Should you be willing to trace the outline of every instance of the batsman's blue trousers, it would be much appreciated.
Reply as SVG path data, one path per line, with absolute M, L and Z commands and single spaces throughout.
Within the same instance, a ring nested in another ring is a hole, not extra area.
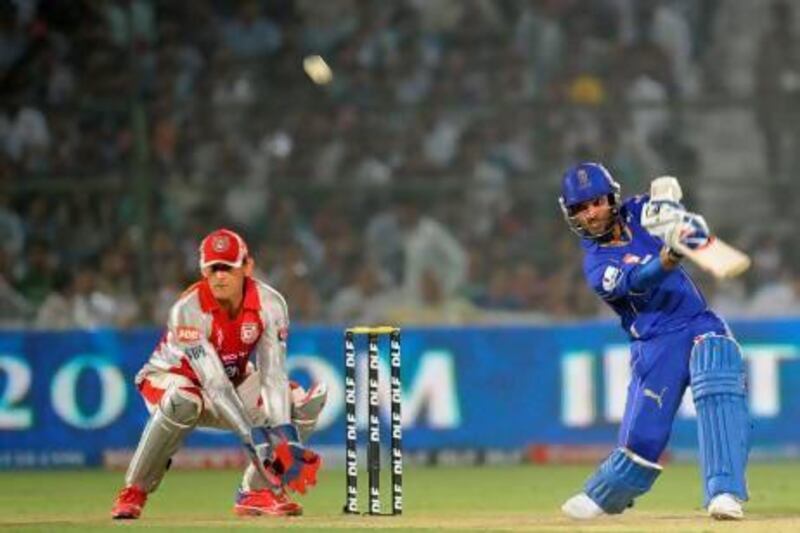
M 631 345 L 631 380 L 629 384 L 625 410 L 618 438 L 619 446 L 627 448 L 648 461 L 657 462 L 669 440 L 675 415 L 683 397 L 686 388 L 690 383 L 689 362 L 695 338 L 708 333 L 730 335 L 726 324 L 713 312 L 707 311 L 697 317 L 685 328 L 662 334 L 647 340 L 634 341 Z

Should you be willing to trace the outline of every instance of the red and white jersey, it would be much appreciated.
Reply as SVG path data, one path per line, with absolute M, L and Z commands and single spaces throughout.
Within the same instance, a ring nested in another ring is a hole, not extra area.
M 269 285 L 254 278 L 246 278 L 242 305 L 237 317 L 231 318 L 215 299 L 206 280 L 199 281 L 186 290 L 170 311 L 167 329 L 151 356 L 136 378 L 137 385 L 149 374 L 155 371 L 169 372 L 186 376 L 213 398 L 220 397 L 220 389 L 233 389 L 245 379 L 251 354 L 255 355 L 255 362 L 258 369 L 264 403 L 269 406 L 271 417 L 276 424 L 289 422 L 290 410 L 285 361 L 289 322 L 287 305 L 281 294 Z

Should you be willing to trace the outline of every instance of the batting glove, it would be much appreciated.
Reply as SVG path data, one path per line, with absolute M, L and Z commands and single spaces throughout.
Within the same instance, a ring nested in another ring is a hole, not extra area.
M 695 250 L 704 246 L 709 242 L 710 236 L 710 230 L 704 218 L 699 215 L 688 212 L 683 215 L 679 224 L 675 225 L 667 236 L 666 243 L 672 250 L 679 254 L 685 250 Z

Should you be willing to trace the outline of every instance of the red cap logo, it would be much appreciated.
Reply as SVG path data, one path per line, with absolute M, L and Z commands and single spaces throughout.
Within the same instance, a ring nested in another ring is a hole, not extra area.
M 212 240 L 212 247 L 215 252 L 220 253 L 224 252 L 228 248 L 230 240 L 227 235 L 216 235 Z
M 228 265 L 235 268 L 241 267 L 245 258 L 248 254 L 248 249 L 244 240 L 236 233 L 227 229 L 218 229 L 204 238 L 200 246 L 200 265 L 201 269 L 218 263 Z

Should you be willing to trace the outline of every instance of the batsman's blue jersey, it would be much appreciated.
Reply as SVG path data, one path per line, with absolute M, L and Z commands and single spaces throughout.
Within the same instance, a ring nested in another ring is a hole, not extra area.
M 624 244 L 604 245 L 588 239 L 581 241 L 585 251 L 583 268 L 587 280 L 592 289 L 620 316 L 622 326 L 632 339 L 644 340 L 664 333 L 684 328 L 695 317 L 707 311 L 707 303 L 691 279 L 682 267 L 676 268 L 657 286 L 638 293 L 632 290 L 630 284 L 630 274 L 638 265 L 658 260 L 663 243 L 640 225 L 642 207 L 649 197 L 641 195 L 626 200 L 621 207 L 620 213 L 625 225 Z

